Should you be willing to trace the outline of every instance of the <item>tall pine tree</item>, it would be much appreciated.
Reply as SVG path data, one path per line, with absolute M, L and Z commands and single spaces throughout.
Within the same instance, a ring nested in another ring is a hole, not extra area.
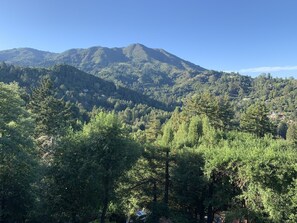
M 35 131 L 35 136 L 38 142 L 40 149 L 44 151 L 41 153 L 51 152 L 56 137 L 63 135 L 70 124 L 72 117 L 70 107 L 66 105 L 65 101 L 61 98 L 61 99 L 56 98 L 56 94 L 55 89 L 52 81 L 48 78 L 46 78 L 41 81 L 40 86 L 33 89 L 28 106 L 29 110 L 32 112 L 35 119 L 36 126 Z
M 265 134 L 274 132 L 273 131 L 272 124 L 269 119 L 268 116 L 268 110 L 265 105 L 264 103 L 258 103 L 251 105 L 241 117 L 240 122 L 240 126 L 242 130 L 247 132 L 252 133 L 259 137 L 263 137 Z

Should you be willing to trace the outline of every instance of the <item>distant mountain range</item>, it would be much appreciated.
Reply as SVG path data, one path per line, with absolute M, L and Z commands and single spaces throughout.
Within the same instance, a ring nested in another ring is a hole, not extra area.
M 207 71 L 204 68 L 184 60 L 161 49 L 152 49 L 140 44 L 132 44 L 127 47 L 120 48 L 93 47 L 86 49 L 71 49 L 61 53 L 52 53 L 29 48 L 23 48 L 0 51 L 0 61 L 4 61 L 7 63 L 23 66 L 38 67 L 50 67 L 59 64 L 67 64 L 75 67 L 83 71 L 114 82 L 119 85 L 142 92 L 154 97 L 155 90 L 159 91 L 166 92 L 163 88 L 172 87 L 187 80 L 195 75 Z
M 127 107 L 129 103 L 136 104 L 142 103 L 154 107 L 172 110 L 177 105 L 181 105 L 183 99 L 190 95 L 205 91 L 209 91 L 217 95 L 228 95 L 238 112 L 258 100 L 265 101 L 271 112 L 286 112 L 297 117 L 297 80 L 273 78 L 268 75 L 260 75 L 257 79 L 235 73 L 220 72 L 206 69 L 180 58 L 161 49 L 152 49 L 140 44 L 133 44 L 126 47 L 120 48 L 93 47 L 86 49 L 71 49 L 61 53 L 52 53 L 29 48 L 23 48 L 0 51 L 0 60 L 8 64 L 18 65 L 31 68 L 22 68 L 20 74 L 16 73 L 9 78 L 1 68 L 0 81 L 9 79 L 24 83 L 31 84 L 27 80 L 36 74 L 43 75 L 47 73 L 61 80 L 58 84 L 60 89 L 66 88 L 65 94 L 75 94 L 74 98 L 81 103 L 85 103 L 84 107 L 89 108 L 94 105 L 99 105 L 106 102 L 106 106 L 119 108 L 122 103 Z M 40 68 L 51 68 L 44 71 Z M 105 89 L 104 86 L 112 86 Z M 109 96 L 104 98 L 104 94 Z M 67 78 L 63 79 L 64 74 Z M 112 101 L 111 105 L 107 104 Z M 117 104 L 114 100 L 118 100 Z
M 0 61 L 3 61 L 23 66 L 48 67 L 57 64 L 66 64 L 74 66 L 86 71 L 86 72 L 93 73 L 107 67 L 117 64 L 126 63 L 134 65 L 140 63 L 142 64 L 151 63 L 168 66 L 172 69 L 183 70 L 195 70 L 204 71 L 205 69 L 169 53 L 162 49 L 152 49 L 140 44 L 132 44 L 127 47 L 119 48 L 93 47 L 86 49 L 71 49 L 61 53 L 54 53 L 28 48 L 22 48 L 0 51 Z

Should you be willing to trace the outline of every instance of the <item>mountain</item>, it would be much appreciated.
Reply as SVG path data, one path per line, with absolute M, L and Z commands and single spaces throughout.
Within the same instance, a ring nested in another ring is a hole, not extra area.
M 66 69 L 72 70 L 75 66 L 78 70 L 71 71 L 69 77 L 75 73 L 80 73 L 78 80 L 80 83 L 73 81 L 67 82 L 59 82 L 59 87 L 63 89 L 67 85 L 66 96 L 70 91 L 75 95 L 76 101 L 81 101 L 88 109 L 93 105 L 97 105 L 104 102 L 106 106 L 119 108 L 128 106 L 128 101 L 132 101 L 132 105 L 141 103 L 160 108 L 167 109 L 172 109 L 177 105 L 181 105 L 183 99 L 198 92 L 208 91 L 216 95 L 225 95 L 229 96 L 236 111 L 241 112 L 248 106 L 258 100 L 265 101 L 271 112 L 287 117 L 297 117 L 297 80 L 293 79 L 272 78 L 271 76 L 260 75 L 257 79 L 235 73 L 229 73 L 207 70 L 199 66 L 184 60 L 161 49 L 152 49 L 140 44 L 133 44 L 127 47 L 119 48 L 93 47 L 86 49 L 73 49 L 60 53 L 52 53 L 28 48 L 24 48 L 0 51 L 0 61 L 6 61 L 6 63 L 32 67 L 42 67 L 46 68 L 54 66 L 57 64 L 67 64 L 74 67 Z M 38 72 L 31 68 L 31 70 L 23 71 L 21 75 L 12 79 L 19 82 L 28 77 L 31 72 Z M 99 86 L 114 86 L 104 90 L 94 86 L 93 82 L 100 82 Z M 83 89 L 89 89 L 88 86 L 93 89 L 90 94 Z M 43 70 L 42 73 L 53 72 L 51 68 L 50 71 Z M 100 97 L 100 95 L 108 95 L 107 99 Z M 82 95 L 88 95 L 82 99 Z M 103 79 L 111 82 L 104 82 Z M 22 68 L 25 70 L 30 68 Z M 56 71 L 55 75 L 59 75 Z M 167 107 L 163 107 L 165 103 Z M 107 105 L 112 101 L 112 104 Z
M 0 61 L 6 62 L 12 64 L 24 66 L 30 66 L 41 67 L 50 66 L 52 58 L 56 55 L 55 53 L 47 52 L 34 49 L 30 48 L 16 48 L 14 49 L 0 51 Z
M 64 63 L 75 66 L 83 70 L 93 73 L 103 68 L 119 63 L 140 64 L 151 63 L 165 65 L 173 69 L 174 68 L 178 70 L 197 70 L 202 71 L 206 69 L 182 59 L 161 49 L 152 49 L 140 44 L 132 44 L 127 47 L 119 48 L 93 47 L 86 49 L 71 49 L 61 53 L 54 53 L 28 48 L 22 48 L 0 51 L 0 61 L 11 63 L 23 66 L 39 66 L 37 67 L 50 66 L 55 64 Z
M 205 72 L 206 69 L 182 59 L 162 49 L 152 49 L 140 44 L 133 44 L 126 47 L 120 48 L 92 47 L 87 49 L 73 49 L 60 53 L 53 53 L 27 48 L 23 48 L 0 51 L 0 60 L 10 64 L 14 64 L 23 66 L 38 67 L 50 67 L 59 64 L 67 64 L 75 67 L 81 70 L 107 80 L 111 80 L 117 84 L 146 94 L 156 99 L 159 98 L 160 94 L 169 96 L 175 93 L 171 91 L 167 92 L 169 88 L 185 81 L 199 73 Z M 162 101 L 166 101 L 165 97 Z
M 52 79 L 57 90 L 58 97 L 64 97 L 65 100 L 76 104 L 85 109 L 90 111 L 94 106 L 117 111 L 122 110 L 128 107 L 133 107 L 138 104 L 142 104 L 146 106 L 161 109 L 167 109 L 164 104 L 138 92 L 119 86 L 117 86 L 113 83 L 86 73 L 68 65 L 57 65 L 50 68 L 32 68 L 20 67 L 12 65 L 8 65 L 2 62 L 0 65 L 0 81 L 6 83 L 15 81 L 19 83 L 20 86 L 25 88 L 29 92 L 31 89 L 39 84 L 41 79 L 45 77 L 49 77 Z

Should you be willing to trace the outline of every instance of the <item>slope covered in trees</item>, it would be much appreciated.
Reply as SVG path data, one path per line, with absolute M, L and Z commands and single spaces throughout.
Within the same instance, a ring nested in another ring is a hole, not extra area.
M 175 223 L 213 222 L 221 218 L 228 222 L 236 221 L 277 223 L 282 222 L 292 223 L 296 221 L 297 205 L 297 189 L 296 178 L 297 174 L 296 137 L 296 125 L 290 124 L 287 140 L 271 134 L 271 130 L 261 127 L 261 132 L 246 126 L 247 120 L 253 118 L 252 114 L 257 113 L 268 127 L 271 123 L 267 117 L 265 105 L 256 104 L 247 109 L 241 119 L 240 129 L 231 124 L 234 118 L 231 112 L 226 119 L 226 107 L 227 100 L 210 94 L 200 94 L 180 109 L 176 109 L 168 120 L 161 122 L 158 114 L 151 114 L 147 128 L 131 132 L 121 115 L 113 112 L 94 111 L 87 123 L 75 122 L 78 127 L 72 128 L 73 123 L 68 115 L 68 107 L 50 91 L 56 92 L 45 79 L 31 94 L 26 103 L 22 98 L 23 93 L 17 84 L 8 84 L 0 83 L 0 183 L 0 222 L 79 222 L 83 223 L 92 221 L 121 223 L 130 220 L 141 222 L 143 217 L 148 222 L 158 222 L 167 219 Z M 44 150 L 39 136 L 52 136 L 49 145 L 50 150 Z M 44 103 L 36 104 L 40 95 L 46 92 Z M 49 100 L 60 106 L 42 106 Z M 63 123 L 56 122 L 61 116 L 65 119 Z M 146 216 L 138 217 L 141 209 Z M 48 122 L 46 117 L 52 117 L 52 122 Z
M 29 91 L 40 82 L 43 78 L 47 77 L 53 80 L 54 84 L 58 91 L 57 92 L 58 96 L 63 97 L 65 101 L 76 103 L 85 109 L 90 111 L 95 106 L 105 108 L 111 110 L 122 110 L 128 107 L 132 107 L 138 104 L 143 104 L 152 107 L 166 109 L 166 106 L 160 102 L 132 90 L 119 86 L 117 86 L 113 83 L 83 72 L 73 67 L 66 65 L 59 65 L 55 66 L 50 69 L 36 68 L 24 68 L 2 63 L 0 66 L 0 81 L 7 83 L 15 81 L 22 87 L 25 87 Z
M 177 57 L 161 49 L 155 49 L 149 48 L 140 44 L 133 44 L 127 47 L 121 48 L 93 47 L 86 49 L 73 49 L 60 53 L 55 53 L 45 52 L 27 48 L 8 50 L 0 52 L 0 61 L 24 66 L 43 67 L 51 67 L 57 64 L 68 64 L 86 72 L 110 81 L 119 86 L 135 90 L 165 104 L 173 108 L 177 105 L 181 105 L 183 100 L 187 97 L 198 92 L 210 91 L 214 95 L 227 95 L 236 108 L 235 111 L 243 111 L 250 105 L 260 100 L 265 102 L 273 118 L 280 120 L 285 119 L 289 120 L 297 116 L 296 109 L 297 80 L 293 79 L 272 78 L 270 74 L 263 74 L 256 78 L 241 75 L 237 73 L 229 73 L 207 70 Z M 116 107 L 122 107 L 119 102 Z M 19 83 L 19 77 L 15 80 Z
M 195 72 L 206 70 L 192 63 L 181 59 L 161 49 L 152 49 L 140 44 L 133 44 L 123 48 L 92 47 L 87 49 L 72 49 L 59 54 L 40 51 L 28 48 L 16 49 L 4 51 L 0 52 L 0 61 L 24 66 L 49 67 L 58 64 L 68 64 L 86 72 L 105 79 L 110 80 L 122 86 L 142 92 L 147 92 L 148 87 L 152 88 L 160 86 L 170 86 L 174 85 L 176 81 L 181 80 Z
M 0 222 L 70 223 L 101 222 L 145 222 L 204 223 L 219 222 L 220 218 L 227 222 L 238 222 L 291 223 L 296 222 L 297 204 L 297 158 L 296 154 L 297 130 L 296 96 L 297 84 L 296 79 L 277 79 L 265 74 L 255 78 L 230 73 L 208 71 L 179 59 L 161 50 L 151 50 L 139 44 L 122 49 L 97 48 L 85 50 L 73 50 L 61 55 L 25 49 L 23 56 L 27 64 L 45 66 L 48 58 L 64 58 L 63 63 L 78 63 L 85 56 L 81 67 L 116 82 L 116 84 L 83 72 L 68 65 L 57 65 L 50 68 L 24 68 L 1 63 L 0 71 Z M 18 50 L 9 51 L 11 63 L 23 54 Z M 130 87 L 139 91 L 128 89 L 122 86 Z M 94 105 L 100 109 L 92 109 Z

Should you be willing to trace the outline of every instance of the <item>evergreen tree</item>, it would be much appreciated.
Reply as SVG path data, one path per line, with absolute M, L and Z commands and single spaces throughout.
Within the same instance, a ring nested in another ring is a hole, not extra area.
M 150 119 L 149 124 L 148 122 L 148 127 L 145 132 L 146 132 L 146 137 L 147 141 L 151 143 L 156 142 L 158 136 L 161 132 L 161 123 L 159 119 L 157 118 L 156 114 L 153 114 Z
M 297 145 L 297 124 L 295 123 L 291 123 L 288 128 L 286 135 L 286 139 L 290 142 L 296 145 Z
M 163 130 L 163 134 L 160 142 L 160 145 L 164 147 L 165 148 L 170 148 L 172 145 L 174 137 L 173 128 L 172 130 L 172 125 L 171 121 L 168 121 L 165 125 Z
M 272 123 L 270 121 L 268 117 L 268 110 L 265 105 L 265 104 L 261 103 L 257 103 L 252 105 L 251 105 L 241 117 L 240 122 L 240 128 L 244 131 L 252 133 L 259 137 L 263 137 L 264 135 L 269 133 L 273 133 Z
M 175 134 L 174 139 L 174 143 L 176 148 L 182 148 L 188 144 L 188 124 L 186 122 L 182 122 L 177 131 Z
M 282 123 L 281 121 L 277 127 L 277 135 L 284 139 L 286 139 L 286 135 L 287 133 L 288 127 L 287 123 L 283 122 Z
M 188 140 L 191 147 L 195 147 L 193 146 L 198 145 L 199 140 L 202 136 L 203 132 L 202 131 L 203 127 L 202 124 L 202 120 L 198 117 L 200 116 L 193 116 L 190 121 L 189 127 Z
M 55 95 L 55 90 L 52 81 L 48 78 L 46 78 L 41 81 L 40 86 L 33 89 L 28 106 L 29 110 L 33 113 L 35 120 L 36 126 L 35 131 L 35 135 L 41 150 L 42 155 L 48 152 L 52 153 L 52 148 L 56 137 L 64 134 L 67 128 L 73 120 L 71 112 L 71 107 L 66 105 L 63 99 L 57 99 Z
M 196 95 L 187 99 L 185 103 L 185 107 L 184 109 L 187 115 L 191 117 L 197 115 L 202 116 L 206 116 L 209 118 L 210 122 L 216 129 L 227 130 L 232 128 L 232 121 L 234 114 L 233 109 L 232 111 L 231 106 L 227 97 L 217 97 L 209 93 L 202 93 L 204 94 Z

